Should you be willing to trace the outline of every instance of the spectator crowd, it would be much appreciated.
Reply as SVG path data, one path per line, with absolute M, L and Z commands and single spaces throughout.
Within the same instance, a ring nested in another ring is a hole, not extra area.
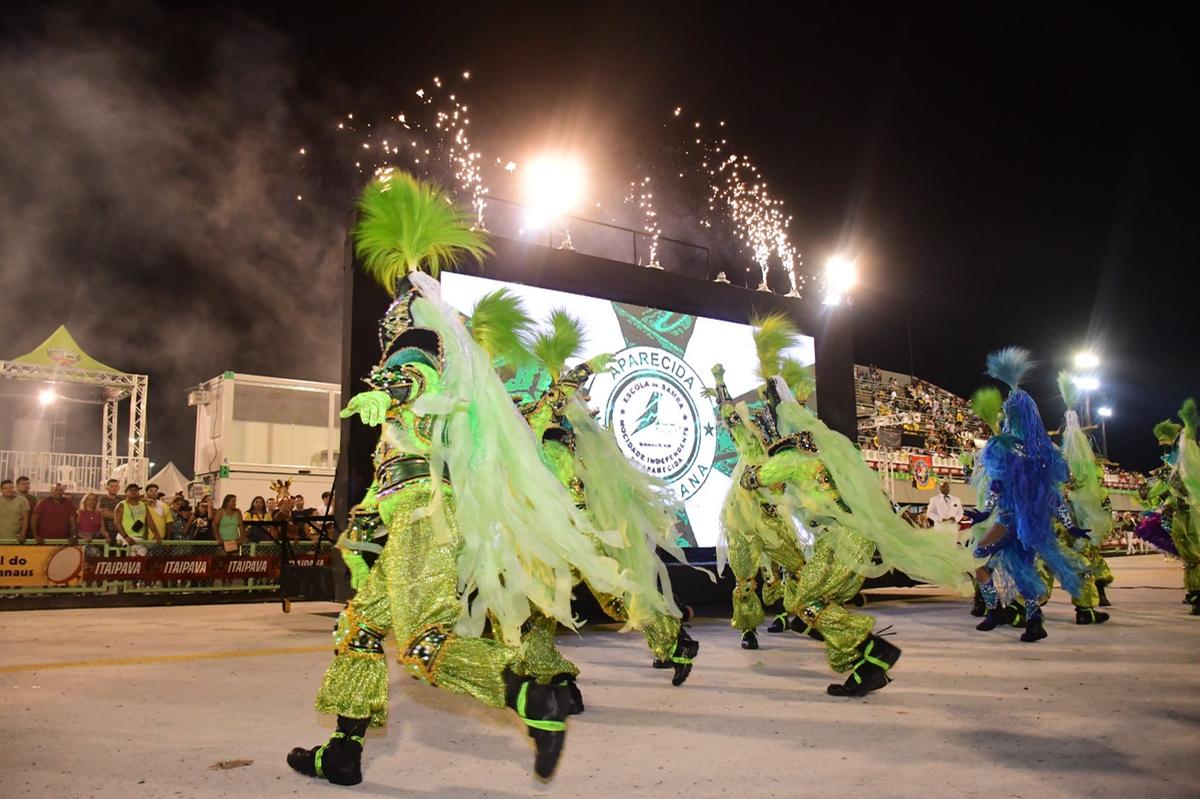
M 52 486 L 48 494 L 39 498 L 32 490 L 28 476 L 0 480 L 0 541 L 43 545 L 48 541 L 62 541 L 91 548 L 104 543 L 128 549 L 130 554 L 146 555 L 150 544 L 166 541 L 208 541 L 220 544 L 228 552 L 237 552 L 240 546 L 249 542 L 278 541 L 285 535 L 290 541 L 319 540 L 324 525 L 305 523 L 331 515 L 332 493 L 323 491 L 319 507 L 310 507 L 302 495 L 255 496 L 243 512 L 235 495 L 226 495 L 215 509 L 209 496 L 200 497 L 193 505 L 181 492 L 166 498 L 154 483 L 142 487 L 131 482 L 122 489 L 118 479 L 107 480 L 105 494 L 86 493 L 77 500 L 66 493 L 61 482 Z

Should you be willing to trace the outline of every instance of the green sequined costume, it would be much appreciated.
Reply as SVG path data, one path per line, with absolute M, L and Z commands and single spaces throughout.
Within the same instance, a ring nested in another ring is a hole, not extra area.
M 839 530 L 836 543 L 833 534 L 818 536 L 809 558 L 801 550 L 790 503 L 780 506 L 760 485 L 777 485 L 790 480 L 803 481 L 806 489 L 826 494 L 834 501 L 831 486 L 820 481 L 820 463 L 813 461 L 798 467 L 769 457 L 761 428 L 767 421 L 754 422 L 746 404 L 734 404 L 723 381 L 723 370 L 714 369 L 719 415 L 737 447 L 740 458 L 722 514 L 722 529 L 728 545 L 728 560 L 735 577 L 733 627 L 746 632 L 763 620 L 763 610 L 755 591 L 755 580 L 764 561 L 780 565 L 788 577 L 781 584 L 784 608 L 824 639 L 828 663 L 835 672 L 844 673 L 853 669 L 875 624 L 873 617 L 849 609 L 846 605 L 860 591 L 864 578 L 834 551 L 845 547 L 855 551 L 851 561 L 870 561 L 875 545 L 847 530 Z M 756 482 L 765 469 L 770 476 L 764 484 Z
M 597 487 L 594 483 L 591 504 L 587 486 L 579 474 L 592 465 L 583 463 L 576 447 L 577 434 L 590 435 L 593 442 L 605 435 L 576 397 L 577 391 L 607 356 L 601 356 L 595 364 L 582 364 L 563 374 L 559 365 L 551 365 L 552 383 L 541 397 L 520 409 L 541 444 L 543 462 L 598 527 L 626 525 L 625 512 L 636 516 L 634 505 L 619 509 L 617 514 L 603 512 L 596 518 Z M 582 580 L 608 617 L 630 626 L 629 603 L 645 608 L 638 626 L 656 659 L 666 661 L 675 656 L 681 630 L 681 614 L 670 598 L 670 582 L 650 543 L 644 541 L 640 530 L 622 530 L 620 547 L 604 541 L 594 532 L 582 533 L 598 555 L 617 559 L 634 587 L 623 596 L 600 590 L 586 580 Z M 553 642 L 557 625 L 538 618 L 523 636 L 524 652 L 516 669 L 544 683 L 561 675 L 578 676 L 578 668 L 559 653 Z M 657 518 L 647 519 L 648 526 L 662 531 L 653 543 L 669 545 L 670 515 L 661 509 Z M 607 461 L 614 455 L 622 460 L 612 460 L 605 468 L 627 464 L 619 452 L 588 453 L 594 460 Z M 632 502 L 637 495 L 634 486 L 623 485 L 619 490 L 624 500 Z M 653 500 L 636 505 L 643 508 L 655 504 Z M 581 430 L 567 421 L 568 415 L 572 417 Z
M 1187 399 L 1179 412 L 1183 426 L 1166 419 L 1154 427 L 1154 435 L 1164 450 L 1163 465 L 1151 472 L 1151 480 L 1143 490 L 1141 500 L 1148 511 L 1158 510 L 1158 518 L 1151 512 L 1138 531 L 1155 547 L 1170 552 L 1169 543 L 1174 545 L 1174 552 L 1183 563 L 1184 575 L 1185 602 L 1192 605 L 1192 614 L 1200 617 L 1200 443 L 1196 440 L 1200 427 L 1200 414 L 1193 399 Z M 1170 542 L 1157 542 L 1164 530 L 1169 534 Z M 1159 528 L 1152 537 L 1154 531 L 1143 529 L 1148 523 Z
M 504 667 L 517 657 L 517 650 L 492 639 L 457 635 L 453 630 L 462 612 L 457 561 L 463 542 L 455 519 L 453 490 L 446 480 L 432 478 L 429 460 L 431 420 L 414 412 L 413 403 L 423 395 L 438 392 L 438 353 L 418 346 L 398 346 L 372 376 L 372 383 L 383 388 L 355 398 L 347 409 L 368 416 L 370 407 L 385 408 L 384 431 L 375 453 L 376 479 L 366 501 L 356 509 L 344 550 L 362 550 L 362 542 L 378 538 L 379 528 L 364 520 L 377 515 L 387 538 L 357 593 L 340 615 L 334 635 L 335 657 L 324 677 L 315 703 L 318 711 L 354 718 L 369 717 L 373 726 L 385 723 L 387 715 L 387 668 L 382 640 L 390 634 L 395 637 L 399 662 L 414 676 L 431 684 L 471 696 L 493 707 L 505 706 Z M 441 492 L 441 502 L 431 507 L 435 492 Z

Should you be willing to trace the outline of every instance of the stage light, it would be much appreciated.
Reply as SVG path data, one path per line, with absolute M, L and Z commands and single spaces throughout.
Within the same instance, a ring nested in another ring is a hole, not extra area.
M 1081 351 L 1074 356 L 1074 367 L 1081 370 L 1094 370 L 1098 368 L 1100 364 L 1100 359 L 1095 353 L 1088 351 Z
M 39 403 L 43 406 L 47 406 L 53 404 L 58 398 L 54 388 L 44 388 L 39 391 L 38 398 Z
M 1073 382 L 1076 387 L 1086 392 L 1095 391 L 1100 388 L 1100 381 L 1098 377 L 1094 375 L 1078 375 L 1073 378 Z
M 846 296 L 856 283 L 857 279 L 856 261 L 842 256 L 833 256 L 826 261 L 825 270 L 825 295 L 824 304 L 831 305 L 838 305 L 842 303 Z
M 582 198 L 584 186 L 584 170 L 579 160 L 569 156 L 547 155 L 535 159 L 522 168 L 524 172 L 523 187 L 525 201 L 541 218 L 548 219 L 569 213 L 574 210 Z
M 1109 418 L 1113 415 L 1113 411 L 1111 407 L 1103 406 L 1098 408 L 1097 412 L 1099 416 L 1105 418 Z

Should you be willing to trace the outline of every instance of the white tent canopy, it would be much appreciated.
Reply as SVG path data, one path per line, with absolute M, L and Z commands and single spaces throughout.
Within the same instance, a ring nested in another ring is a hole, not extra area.
M 148 484 L 156 484 L 159 488 L 161 494 L 168 498 L 180 492 L 186 492 L 189 481 L 173 462 L 169 462 L 148 480 Z

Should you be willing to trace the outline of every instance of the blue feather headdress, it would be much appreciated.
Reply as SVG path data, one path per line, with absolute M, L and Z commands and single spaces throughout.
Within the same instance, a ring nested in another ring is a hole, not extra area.
M 986 360 L 986 374 L 1006 384 L 1014 391 L 1018 389 L 1025 376 L 1036 364 L 1032 359 L 1030 351 L 1020 347 L 1008 347 L 989 354 Z

